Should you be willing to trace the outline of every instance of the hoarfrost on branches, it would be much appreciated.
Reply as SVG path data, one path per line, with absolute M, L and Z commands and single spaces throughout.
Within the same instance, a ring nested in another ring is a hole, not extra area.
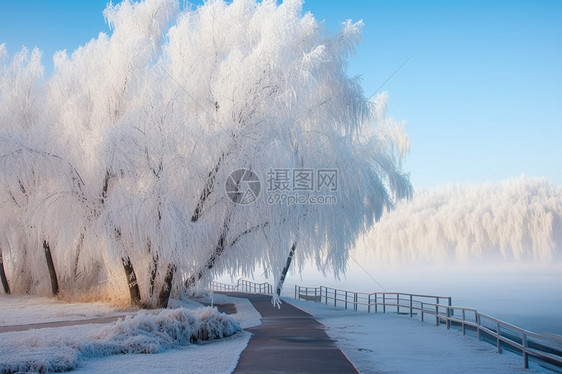
M 69 55 L 64 50 L 55 54 L 55 72 L 43 81 L 39 50 L 23 50 L 9 61 L 5 56 L 0 81 L 0 198 L 0 245 L 6 277 L 13 292 L 49 293 L 49 283 L 58 279 L 61 291 L 71 296 L 88 294 L 119 299 L 129 294 L 134 303 L 166 307 L 169 295 L 211 279 L 215 274 L 230 271 L 250 275 L 257 266 L 264 266 L 280 287 L 293 254 L 297 265 L 312 257 L 322 270 L 338 273 L 344 271 L 350 247 L 394 202 L 412 194 L 408 176 L 401 172 L 401 162 L 410 145 L 403 124 L 386 118 L 386 95 L 367 101 L 357 80 L 346 75 L 347 58 L 360 40 L 362 22 L 345 22 L 340 33 L 331 36 L 311 13 L 302 13 L 302 1 L 286 1 L 278 6 L 275 1 L 235 0 L 231 2 L 211 1 L 197 8 L 181 11 L 177 0 L 148 0 L 136 3 L 127 1 L 107 7 L 104 14 L 112 30 L 111 35 L 101 34 Z M 276 169 L 337 170 L 336 204 L 271 204 L 262 192 L 252 204 L 239 204 L 224 192 L 228 177 L 236 170 L 247 169 L 259 177 L 263 191 L 269 170 Z M 55 267 L 44 266 L 50 256 Z M 0 57 L 6 55 L 2 44 Z

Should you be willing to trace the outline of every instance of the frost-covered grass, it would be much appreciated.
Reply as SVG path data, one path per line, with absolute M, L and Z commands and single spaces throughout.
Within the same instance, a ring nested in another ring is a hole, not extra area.
M 109 305 L 101 303 L 67 303 L 51 297 L 41 297 L 26 295 L 0 295 L 0 326 L 7 326 L 33 324 L 42 323 L 64 321 L 70 321 L 123 315 L 130 312 L 117 309 Z
M 150 311 L 142 310 L 128 315 L 114 323 L 102 325 L 98 324 L 39 329 L 20 332 L 8 332 L 0 334 L 0 373 L 23 372 L 43 372 L 66 371 L 80 368 L 84 372 L 114 372 L 120 370 L 126 362 L 126 367 L 144 364 L 144 370 L 150 372 L 155 371 L 154 361 L 160 362 L 173 358 L 171 363 L 163 364 L 162 368 L 176 371 L 191 372 L 201 371 L 201 362 L 191 365 L 192 369 L 183 367 L 190 361 L 200 361 L 199 357 L 207 357 L 207 351 L 217 355 L 217 350 L 223 352 L 219 360 L 205 360 L 213 372 L 231 372 L 235 367 L 242 350 L 246 347 L 250 333 L 241 333 L 240 322 L 248 327 L 260 324 L 255 311 L 248 308 L 249 301 L 220 296 L 215 298 L 216 302 L 232 301 L 241 312 L 231 317 L 219 312 L 214 308 L 204 307 L 192 302 L 187 304 L 176 301 L 172 304 L 178 308 Z M 0 301 L 8 300 L 13 308 L 4 319 L 10 323 L 15 321 L 40 322 L 41 318 L 37 319 L 37 308 L 25 308 L 32 301 L 29 297 L 2 297 Z M 51 302 L 43 306 L 43 311 L 59 310 L 63 304 L 77 312 L 81 307 L 84 318 L 93 310 L 86 304 L 70 304 Z M 212 348 L 215 343 L 206 345 L 202 342 L 230 337 L 226 343 L 218 343 L 220 347 Z M 71 324 L 76 315 L 60 316 Z M 183 363 L 174 370 L 170 365 L 177 365 L 178 360 Z M 22 301 L 19 309 L 16 300 Z M 94 312 L 89 318 L 96 317 Z M 186 356 L 193 358 L 186 361 Z M 152 354 L 159 354 L 158 358 Z

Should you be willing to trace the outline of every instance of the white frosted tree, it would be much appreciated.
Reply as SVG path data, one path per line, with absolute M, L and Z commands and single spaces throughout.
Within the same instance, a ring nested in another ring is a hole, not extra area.
M 27 248 L 45 240 L 53 249 L 53 264 L 63 282 L 64 291 L 81 293 L 102 283 L 108 291 L 122 293 L 127 285 L 133 303 L 166 307 L 169 294 L 202 284 L 225 270 L 250 275 L 259 264 L 274 276 L 278 294 L 293 256 L 301 263 L 312 257 L 321 269 L 338 274 L 345 269 L 349 250 L 357 237 L 368 230 L 394 202 L 411 194 L 408 177 L 400 171 L 401 161 L 410 146 L 403 125 L 386 117 L 386 94 L 370 102 L 364 96 L 357 79 L 346 76 L 346 63 L 360 39 L 362 23 L 345 22 L 340 33 L 332 35 L 309 13 L 303 14 L 301 1 L 261 1 L 249 0 L 211 1 L 193 10 L 179 11 L 179 3 L 169 0 L 149 0 L 137 3 L 124 2 L 107 8 L 105 15 L 112 29 L 111 36 L 102 34 L 68 56 L 62 51 L 55 56 L 55 73 L 42 85 L 33 84 L 29 102 L 46 102 L 46 106 L 35 105 L 23 118 L 17 111 L 23 101 L 5 107 L 15 82 L 26 74 L 5 69 L 0 93 L 2 137 L 2 207 L 15 213 L 2 219 L 0 230 L 20 239 L 1 244 L 14 255 L 4 257 L 8 278 L 21 271 L 9 263 L 27 250 L 31 263 L 36 255 Z M 309 203 L 322 191 L 315 189 L 298 192 L 306 204 L 290 204 L 272 200 L 267 187 L 273 170 L 308 170 L 318 178 L 318 171 L 329 170 L 337 176 L 337 186 L 329 191 L 332 203 Z M 245 172 L 260 179 L 261 193 L 248 205 L 241 194 L 248 188 Z M 29 200 L 17 207 L 10 194 L 21 193 L 19 180 L 36 186 L 26 190 Z M 46 283 L 37 277 L 39 284 L 27 289 L 34 293 Z M 227 194 L 226 188 L 239 188 L 240 194 Z M 23 151 L 13 151 L 16 143 Z

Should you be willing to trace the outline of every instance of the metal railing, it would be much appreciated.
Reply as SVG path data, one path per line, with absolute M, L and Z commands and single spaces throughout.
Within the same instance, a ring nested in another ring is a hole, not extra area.
M 242 279 L 238 279 L 237 284 L 227 284 L 219 282 L 213 281 L 210 284 L 210 289 L 215 291 L 230 292 L 243 292 L 252 293 L 271 294 L 273 293 L 273 289 L 272 285 L 266 282 L 262 283 L 258 283 Z
M 322 286 L 318 287 L 303 287 L 295 285 L 295 299 L 323 303 L 327 305 L 342 306 L 346 309 L 360 310 L 375 313 L 388 311 L 408 315 L 412 318 L 417 315 L 424 323 L 429 315 L 435 319 L 436 327 L 443 323 L 448 330 L 453 326 L 459 327 L 464 335 L 469 331 L 474 331 L 478 339 L 489 342 L 497 346 L 497 352 L 501 353 L 504 348 L 522 355 L 524 368 L 529 368 L 529 357 L 534 357 L 544 364 L 562 368 L 562 337 L 548 334 L 539 334 L 528 331 L 480 312 L 475 309 L 462 307 L 452 306 L 451 297 L 437 296 L 392 292 L 363 293 L 336 289 Z

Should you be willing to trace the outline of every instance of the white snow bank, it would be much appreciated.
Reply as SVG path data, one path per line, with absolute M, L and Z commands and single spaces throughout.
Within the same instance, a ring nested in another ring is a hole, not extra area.
M 4 333 L 0 342 L 0 372 L 27 372 L 66 371 L 76 369 L 82 359 L 125 353 L 155 353 L 182 346 L 198 341 L 223 338 L 234 334 L 240 330 L 239 325 L 228 316 L 209 306 L 195 310 L 179 309 L 166 309 L 158 312 L 141 310 L 137 314 L 103 327 L 96 332 L 80 336 L 66 333 L 58 334 L 31 331 L 24 333 Z M 59 330 L 57 329 L 41 329 L 45 330 Z
M 539 372 L 540 368 L 535 367 L 530 370 L 523 370 L 523 360 L 520 356 L 506 351 L 502 354 L 497 354 L 494 346 L 470 336 L 463 336 L 458 330 L 449 330 L 403 316 L 392 314 L 377 314 L 339 309 L 317 303 L 291 300 L 290 303 L 310 313 L 326 327 L 326 333 L 331 337 L 360 373 L 454 373 L 461 374 L 484 373 L 509 374 L 516 373 L 527 374 Z

